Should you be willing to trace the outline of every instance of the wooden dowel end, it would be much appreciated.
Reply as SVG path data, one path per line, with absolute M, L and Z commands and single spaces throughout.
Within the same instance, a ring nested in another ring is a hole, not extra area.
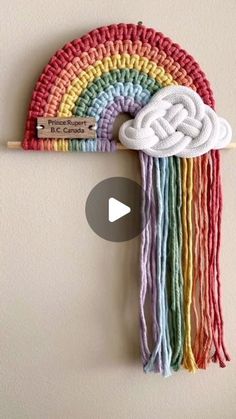
M 22 147 L 22 143 L 19 141 L 8 141 L 7 144 L 7 148 L 10 149 L 23 149 Z M 117 146 L 117 150 L 128 150 L 127 148 L 120 143 L 118 141 Z
M 7 147 L 10 149 L 22 149 L 21 142 L 19 141 L 8 141 L 7 143 Z

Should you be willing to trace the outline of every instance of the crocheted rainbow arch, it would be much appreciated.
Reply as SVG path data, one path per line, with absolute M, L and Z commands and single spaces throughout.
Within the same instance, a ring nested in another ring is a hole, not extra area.
M 222 200 L 220 173 L 220 157 L 218 151 L 212 151 L 202 156 L 188 159 L 175 157 L 153 158 L 139 152 L 143 186 L 150 200 L 150 206 L 143 204 L 143 217 L 150 215 L 150 219 L 142 234 L 141 240 L 140 321 L 142 359 L 145 371 L 161 372 L 165 377 L 182 365 L 190 371 L 206 367 L 211 360 L 223 367 L 229 358 L 224 345 L 219 259 L 221 228 Z M 116 143 L 112 135 L 113 121 L 120 112 L 135 116 L 140 109 L 148 103 L 153 94 L 163 87 L 173 85 L 185 85 L 198 92 L 205 104 L 214 108 L 214 98 L 207 79 L 194 59 L 176 44 L 158 32 L 140 25 L 128 24 L 118 24 L 99 28 L 68 44 L 54 55 L 38 80 L 32 97 L 22 147 L 27 150 L 68 151 L 116 151 Z M 96 140 L 60 139 L 38 139 L 36 133 L 36 117 L 94 116 L 97 121 L 97 136 Z

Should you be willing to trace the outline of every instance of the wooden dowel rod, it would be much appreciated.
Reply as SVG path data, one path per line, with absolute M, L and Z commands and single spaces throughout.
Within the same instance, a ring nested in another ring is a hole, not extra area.
M 19 141 L 8 141 L 7 144 L 7 148 L 12 149 L 22 149 L 22 143 Z M 128 148 L 127 148 L 121 144 L 122 143 L 117 142 L 117 149 L 120 150 L 128 150 Z
M 7 147 L 10 149 L 19 149 L 23 148 L 21 146 L 21 142 L 17 141 L 8 141 L 7 143 Z
M 8 141 L 7 143 L 7 147 L 10 149 L 22 149 L 22 146 L 20 141 Z M 127 148 L 121 144 L 122 143 L 117 142 L 117 149 L 120 150 L 128 150 L 128 148 Z M 236 149 L 236 142 L 232 142 L 225 148 L 228 149 Z

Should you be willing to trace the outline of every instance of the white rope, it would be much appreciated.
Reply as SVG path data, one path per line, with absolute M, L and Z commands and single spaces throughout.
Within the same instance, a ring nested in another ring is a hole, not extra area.
M 166 157 L 174 155 L 181 157 L 194 157 L 202 155 L 213 149 L 220 149 L 225 147 L 230 143 L 232 136 L 232 131 L 230 125 L 225 119 L 218 117 L 212 108 L 204 103 L 199 95 L 190 88 L 182 86 L 172 86 L 163 88 L 153 96 L 149 103 L 141 109 L 134 119 L 125 122 L 120 126 L 119 136 L 120 142 L 129 149 L 140 150 L 153 157 Z

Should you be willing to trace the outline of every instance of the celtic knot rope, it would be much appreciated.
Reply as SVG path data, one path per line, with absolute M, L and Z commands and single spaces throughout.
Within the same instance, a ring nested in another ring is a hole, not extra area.
M 162 89 L 154 95 L 148 104 L 142 108 L 135 118 L 122 124 L 119 132 L 119 136 L 121 143 L 130 149 L 141 150 L 153 157 L 164 157 L 175 156 L 187 158 L 203 155 L 212 149 L 220 149 L 226 147 L 231 140 L 232 134 L 231 128 L 229 124 L 225 119 L 218 117 L 214 110 L 210 106 L 206 105 L 198 94 L 193 90 L 184 86 L 171 86 Z

